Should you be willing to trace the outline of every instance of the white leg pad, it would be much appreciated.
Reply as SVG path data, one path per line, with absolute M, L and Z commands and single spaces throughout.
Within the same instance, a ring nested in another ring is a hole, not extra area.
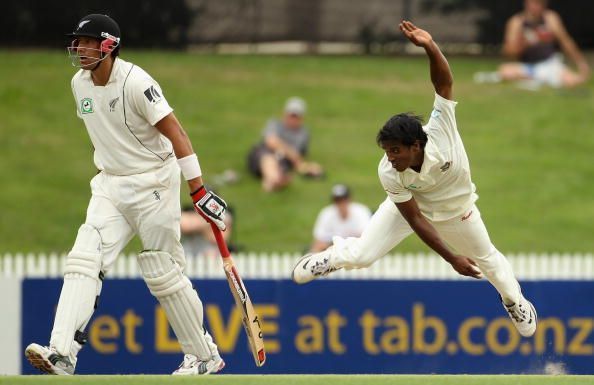
M 196 291 L 192 287 L 191 282 L 183 273 L 181 268 L 175 261 L 170 254 L 160 251 L 143 251 L 138 258 L 143 277 L 150 291 L 158 300 L 163 308 L 185 354 L 192 354 L 202 361 L 208 361 L 218 353 L 217 348 L 212 339 L 203 326 L 203 306 Z
M 61 355 L 69 356 L 74 342 L 75 332 L 84 328 L 93 314 L 97 298 L 101 289 L 101 280 L 99 276 L 101 267 L 102 249 L 101 237 L 97 229 L 84 223 L 80 228 L 74 245 L 66 260 L 64 281 L 57 308 L 50 343 Z

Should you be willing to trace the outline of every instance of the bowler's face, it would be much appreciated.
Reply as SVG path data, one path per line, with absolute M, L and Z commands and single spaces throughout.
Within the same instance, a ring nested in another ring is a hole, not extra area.
M 391 163 L 393 168 L 400 172 L 404 171 L 411 166 L 414 160 L 414 156 L 419 149 L 418 143 L 411 146 L 407 146 L 395 141 L 386 141 L 381 143 L 381 147 L 385 152 L 389 162 Z

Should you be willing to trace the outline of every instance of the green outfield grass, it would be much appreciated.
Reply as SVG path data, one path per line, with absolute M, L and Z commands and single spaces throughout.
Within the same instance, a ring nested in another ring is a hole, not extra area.
M 226 375 L 203 377 L 192 377 L 146 376 L 85 376 L 63 377 L 35 376 L 18 376 L 0 377 L 0 385 L 18 385 L 39 384 L 45 385 L 56 384 L 70 384 L 99 385 L 107 383 L 114 385 L 186 384 L 211 384 L 224 385 L 228 384 L 255 385 L 302 385 L 335 385 L 351 384 L 356 385 L 375 385 L 380 384 L 401 385 L 549 385 L 567 385 L 590 384 L 594 381 L 594 376 L 520 376 L 516 375 L 508 376 L 504 375 L 490 376 L 448 375 L 308 375 L 251 375 Z
M 412 110 L 427 116 L 432 108 L 433 91 L 429 82 L 427 64 L 423 58 L 213 56 L 167 52 L 123 52 L 123 57 L 142 66 L 160 82 L 168 99 L 187 131 L 201 160 L 205 178 L 231 168 L 241 172 L 241 183 L 219 189 L 220 194 L 237 209 L 237 241 L 250 251 L 300 251 L 310 242 L 311 230 L 317 212 L 328 203 L 329 186 L 338 181 L 352 185 L 355 199 L 375 208 L 385 198 L 375 170 L 382 154 L 374 142 L 376 132 L 391 114 Z M 458 124 L 471 160 L 473 176 L 480 196 L 479 205 L 494 241 L 502 251 L 573 252 L 592 252 L 591 223 L 594 216 L 593 105 L 592 85 L 576 91 L 545 90 L 534 94 L 509 85 L 474 85 L 471 80 L 473 71 L 494 69 L 497 61 L 456 57 L 450 61 L 455 74 L 455 97 L 458 101 Z M 69 82 L 74 70 L 63 52 L 22 52 L 0 51 L 0 184 L 0 252 L 68 251 L 83 220 L 90 193 L 88 181 L 94 174 L 90 143 L 82 122 L 77 119 Z M 309 102 L 308 123 L 312 131 L 311 157 L 326 167 L 327 177 L 324 181 L 298 180 L 286 191 L 271 195 L 262 193 L 258 182 L 245 172 L 245 157 L 251 145 L 257 141 L 266 118 L 279 114 L 286 97 L 299 94 Z M 407 240 L 397 251 L 427 250 L 417 239 Z M 141 247 L 135 242 L 130 250 Z

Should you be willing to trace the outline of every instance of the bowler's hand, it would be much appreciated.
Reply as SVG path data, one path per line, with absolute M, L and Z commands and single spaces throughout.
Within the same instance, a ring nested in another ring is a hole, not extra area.
M 426 31 L 417 27 L 409 21 L 403 20 L 399 25 L 400 30 L 411 42 L 417 46 L 422 47 L 427 47 L 433 40 L 431 35 Z
M 214 223 L 222 232 L 227 228 L 223 221 L 227 205 L 225 201 L 212 192 L 207 190 L 203 185 L 200 188 L 191 194 L 194 205 L 195 211 L 205 219 L 208 223 Z
M 472 277 L 480 280 L 483 276 L 482 272 L 479 270 L 477 264 L 472 260 L 463 256 L 456 256 L 451 260 L 449 262 L 456 271 L 463 276 L 467 276 Z

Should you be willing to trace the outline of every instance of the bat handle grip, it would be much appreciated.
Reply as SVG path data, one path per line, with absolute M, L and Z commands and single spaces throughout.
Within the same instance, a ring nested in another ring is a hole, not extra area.
M 214 235 L 221 255 L 223 259 L 229 258 L 231 256 L 221 230 L 213 223 L 211 223 L 211 228 Z

